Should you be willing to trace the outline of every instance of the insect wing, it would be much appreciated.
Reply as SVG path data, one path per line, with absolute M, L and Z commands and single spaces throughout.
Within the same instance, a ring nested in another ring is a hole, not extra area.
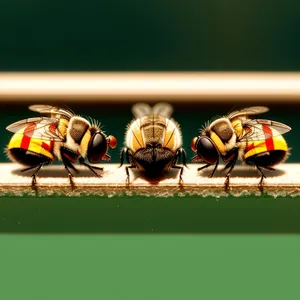
M 6 128 L 8 131 L 16 133 L 19 132 L 24 135 L 34 138 L 45 140 L 62 141 L 63 137 L 57 129 L 58 123 L 59 123 L 59 119 L 44 117 L 38 117 L 34 118 L 30 118 L 16 122 L 10 125 Z
M 65 109 L 53 106 L 47 105 L 32 105 L 28 107 L 30 108 L 29 109 L 33 111 L 38 112 L 41 114 L 46 114 L 52 116 L 50 117 L 58 118 L 62 116 L 68 119 L 68 120 L 74 116 L 74 114 L 72 111 Z
M 255 115 L 264 113 L 268 111 L 269 111 L 269 109 L 268 107 L 260 106 L 254 106 L 252 107 L 246 108 L 239 110 L 235 111 L 231 113 L 227 116 L 230 120 L 239 116 Z
M 173 112 L 173 108 L 170 104 L 166 103 L 158 103 L 152 107 L 149 105 L 145 103 L 136 103 L 132 108 L 132 112 L 135 118 L 140 118 L 144 116 L 151 115 L 158 115 L 162 116 L 166 118 L 170 118 Z
M 259 119 L 247 119 L 242 122 L 243 130 L 244 128 L 244 133 L 239 139 L 239 141 L 243 142 L 244 141 L 254 141 L 263 140 L 285 134 L 287 132 L 291 130 L 291 127 L 279 122 L 269 120 Z
M 132 112 L 135 118 L 140 118 L 144 116 L 146 116 L 152 114 L 152 107 L 145 103 L 138 103 L 132 106 Z
M 161 102 L 163 103 L 157 103 L 157 104 L 153 106 L 152 111 L 153 115 L 154 114 L 160 115 L 166 118 L 170 118 L 173 112 L 173 108 L 170 104 Z

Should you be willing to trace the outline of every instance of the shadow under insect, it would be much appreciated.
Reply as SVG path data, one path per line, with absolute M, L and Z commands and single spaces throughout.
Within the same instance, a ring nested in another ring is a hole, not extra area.
M 230 178 L 231 177 L 251 177 L 249 178 L 259 177 L 260 175 L 259 171 L 254 168 L 250 167 L 246 168 L 242 166 L 237 166 L 232 170 Z M 268 170 L 264 170 L 264 174 L 267 178 L 270 177 L 277 177 L 282 175 L 285 174 L 285 171 L 281 169 L 275 169 L 274 171 Z M 213 176 L 214 177 L 225 177 L 226 175 L 226 170 L 223 168 L 218 168 L 215 172 Z M 198 176 L 202 176 L 207 177 L 211 174 L 212 168 L 208 168 L 202 170 L 198 172 Z
M 176 180 L 178 177 L 179 179 L 180 171 L 179 169 L 171 169 L 167 171 L 163 172 L 158 175 L 157 175 L 136 169 L 131 168 L 130 171 L 132 175 L 131 178 L 131 183 L 134 183 L 136 179 L 141 178 L 141 179 L 146 181 L 151 185 L 158 185 L 161 181 L 171 179 Z
M 49 168 L 46 166 L 40 170 L 38 174 L 39 179 L 40 178 L 45 178 L 49 177 L 56 178 L 68 177 L 68 174 L 63 166 L 55 168 Z M 75 177 L 95 177 L 95 176 L 89 169 L 85 168 L 83 169 L 79 169 L 78 172 L 73 171 L 72 174 Z M 12 171 L 12 174 L 20 176 L 31 177 L 32 177 L 32 170 L 24 171 L 23 172 L 24 168 L 19 168 Z M 102 176 L 104 172 L 103 171 L 99 171 L 99 175 L 101 175 Z

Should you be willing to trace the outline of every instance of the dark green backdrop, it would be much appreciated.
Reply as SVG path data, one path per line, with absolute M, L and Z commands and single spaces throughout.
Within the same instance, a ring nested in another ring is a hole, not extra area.
M 85 1 L 57 0 L 52 1 L 42 0 L 0 0 L 0 70 L 6 71 L 35 70 L 45 71 L 50 70 L 110 70 L 256 70 L 271 70 L 276 71 L 300 69 L 300 31 L 300 2 L 295 0 L 280 1 L 276 0 L 215 0 L 211 1 L 187 0 L 127 0 L 89 0 Z

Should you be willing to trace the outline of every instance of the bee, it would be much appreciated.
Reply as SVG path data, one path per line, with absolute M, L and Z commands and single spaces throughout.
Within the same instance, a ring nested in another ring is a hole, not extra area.
M 36 176 L 43 166 L 51 164 L 55 158 L 62 161 L 68 174 L 71 185 L 73 185 L 73 176 L 69 169 L 79 172 L 73 165 L 76 161 L 90 169 L 93 174 L 101 178 L 101 175 L 95 171 L 104 169 L 85 163 L 86 157 L 90 163 L 97 163 L 101 160 L 109 160 L 110 156 L 107 154 L 108 146 L 115 149 L 117 142 L 114 136 L 106 136 L 96 121 L 91 124 L 87 119 L 76 115 L 70 110 L 53 106 L 45 105 L 33 105 L 28 108 L 34 112 L 39 112 L 41 116 L 27 119 L 16 122 L 8 126 L 7 130 L 14 133 L 6 149 L 8 157 L 11 161 L 19 163 L 27 167 L 24 171 L 35 169 L 32 175 L 32 186 L 36 185 Z
M 209 124 L 200 132 L 200 136 L 194 138 L 191 144 L 192 150 L 197 153 L 192 159 L 193 162 L 203 162 L 207 164 L 197 170 L 199 171 L 210 166 L 214 166 L 213 172 L 208 177 L 212 177 L 218 167 L 220 156 L 226 164 L 224 170 L 228 169 L 225 182 L 225 189 L 229 189 L 229 181 L 231 173 L 238 159 L 242 160 L 247 165 L 255 166 L 261 175 L 259 187 L 262 188 L 264 178 L 266 178 L 263 172 L 263 169 L 274 171 L 273 166 L 286 160 L 288 153 L 288 147 L 286 142 L 282 135 L 292 129 L 289 126 L 275 121 L 260 119 L 252 119 L 248 116 L 264 113 L 270 110 L 266 107 L 260 106 L 256 106 L 234 111 L 224 117 L 219 118 Z
M 144 103 L 137 103 L 132 107 L 132 111 L 134 118 L 127 128 L 125 139 L 125 146 L 121 153 L 120 159 L 121 161 L 120 166 L 123 166 L 124 156 L 131 165 L 126 167 L 127 181 L 128 184 L 130 179 L 129 168 L 136 168 L 144 173 L 148 177 L 157 177 L 172 168 L 180 170 L 180 182 L 182 182 L 183 167 L 177 165 L 178 160 L 181 156 L 183 164 L 186 167 L 186 154 L 182 146 L 182 138 L 179 126 L 171 117 L 173 110 L 172 106 L 167 103 L 159 103 L 152 107 Z

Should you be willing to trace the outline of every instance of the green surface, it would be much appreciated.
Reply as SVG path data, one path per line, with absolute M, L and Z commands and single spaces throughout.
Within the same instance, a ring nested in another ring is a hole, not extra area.
M 110 198 L 106 197 L 56 197 L 52 196 L 44 197 L 5 197 L 0 199 L 0 233 L 123 233 L 143 233 L 147 234 L 160 233 L 272 233 L 300 233 L 300 204 L 299 197 L 283 197 L 259 196 L 223 197 L 219 198 L 194 196 L 186 197 L 175 196 L 166 198 L 156 197 L 127 196 Z
M 62 235 L 14 235 L 8 236 L 0 235 L 1 293 L 3 299 L 29 299 L 34 300 L 49 299 L 138 299 L 179 299 L 243 299 L 247 300 L 260 299 L 286 299 L 293 300 L 299 299 L 300 238 L 296 236 L 236 235 L 154 235 L 150 236 L 138 235 L 80 235 L 76 236 Z
M 0 4 L 0 70 L 12 71 L 31 70 L 57 70 L 61 71 L 72 70 L 159 70 L 271 70 L 276 71 L 300 69 L 300 44 L 299 35 L 300 21 L 299 16 L 300 2 L 293 0 L 279 1 L 263 0 L 225 0 L 204 1 L 190 0 L 144 0 L 126 1 L 120 0 L 112 1 L 102 0 L 72 1 L 2 0 Z

